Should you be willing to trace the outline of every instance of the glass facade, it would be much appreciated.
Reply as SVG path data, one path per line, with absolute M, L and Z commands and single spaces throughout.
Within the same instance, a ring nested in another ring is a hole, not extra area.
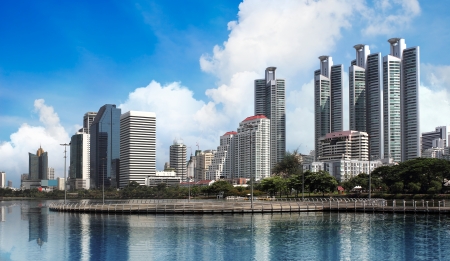
M 106 104 L 100 108 L 91 126 L 90 133 L 91 135 L 90 140 L 91 144 L 90 163 L 91 168 L 90 172 L 91 180 L 91 185 L 95 188 L 99 188 L 103 186 L 103 184 L 107 187 L 111 186 L 115 187 L 117 183 L 116 178 L 116 173 L 113 169 L 113 161 L 117 161 L 120 157 L 120 123 L 121 109 L 116 108 L 116 105 L 110 104 Z

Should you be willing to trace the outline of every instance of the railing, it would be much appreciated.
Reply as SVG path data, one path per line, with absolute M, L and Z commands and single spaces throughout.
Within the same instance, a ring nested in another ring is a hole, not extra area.
M 450 208 L 445 206 L 445 200 L 437 201 L 414 200 L 410 201 L 400 200 L 371 199 L 349 198 L 309 198 L 303 201 L 296 199 L 273 199 L 269 201 L 260 200 L 253 203 L 253 209 L 249 201 L 230 200 L 220 201 L 194 201 L 188 202 L 185 200 L 141 200 L 109 201 L 105 204 L 96 202 L 82 201 L 75 203 L 53 203 L 49 205 L 50 210 L 57 211 L 113 213 L 249 213 L 295 212 L 314 211 L 360 211 L 367 212 L 371 211 L 375 212 L 433 212 L 437 213 L 446 212 L 450 212 Z

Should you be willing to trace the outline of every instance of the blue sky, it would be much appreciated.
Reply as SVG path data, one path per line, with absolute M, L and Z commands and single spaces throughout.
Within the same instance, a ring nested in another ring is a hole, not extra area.
M 450 18 L 447 13 L 450 5 L 447 1 L 385 0 L 340 0 L 300 1 L 296 0 L 194 1 L 80 1 L 72 2 L 50 1 L 7 1 L 0 2 L 0 154 L 0 170 L 4 170 L 15 186 L 19 186 L 19 175 L 28 171 L 28 152 L 35 152 L 40 145 L 49 152 L 49 165 L 56 168 L 56 176 L 62 176 L 62 148 L 57 144 L 67 142 L 82 123 L 83 114 L 88 111 L 96 111 L 105 103 L 117 104 L 125 112 L 131 109 L 157 112 L 157 168 L 162 169 L 164 162 L 168 160 L 168 148 L 174 138 L 182 138 L 193 150 L 197 141 L 202 149 L 215 149 L 218 145 L 219 136 L 227 131 L 236 129 L 240 121 L 253 113 L 253 79 L 263 77 L 266 66 L 277 66 L 278 77 L 287 79 L 287 145 L 290 150 L 297 148 L 304 153 L 313 148 L 312 74 L 319 64 L 317 57 L 325 54 L 333 56 L 334 64 L 343 64 L 346 71 L 355 54 L 352 46 L 359 43 L 369 44 L 372 53 L 380 51 L 384 57 L 389 51 L 387 40 L 392 37 L 405 37 L 407 46 L 421 46 L 421 74 L 420 107 L 422 131 L 431 131 L 437 126 L 449 123 L 450 52 L 446 51 L 450 43 Z M 348 122 L 348 109 L 344 116 Z

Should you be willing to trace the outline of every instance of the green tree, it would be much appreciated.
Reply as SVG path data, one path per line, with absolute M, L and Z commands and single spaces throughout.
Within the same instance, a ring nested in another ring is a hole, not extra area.
M 286 153 L 282 161 L 279 162 L 273 167 L 272 172 L 275 175 L 280 176 L 285 178 L 289 178 L 290 176 L 295 175 L 301 174 L 302 170 L 301 169 L 301 163 L 299 159 L 299 155 L 298 150 L 294 150 L 292 153 L 288 151 Z

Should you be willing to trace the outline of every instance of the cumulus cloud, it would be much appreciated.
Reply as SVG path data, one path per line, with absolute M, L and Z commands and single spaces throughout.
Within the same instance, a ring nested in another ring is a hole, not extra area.
M 8 180 L 12 180 L 14 187 L 20 187 L 20 175 L 24 173 L 28 173 L 28 152 L 35 153 L 40 146 L 48 153 L 49 161 L 48 166 L 55 168 L 55 176 L 64 177 L 63 167 L 64 163 L 63 154 L 64 148 L 59 144 L 69 142 L 69 136 L 65 130 L 60 124 L 60 120 L 57 114 L 51 106 L 46 105 L 44 99 L 37 99 L 34 103 L 34 113 L 39 114 L 39 119 L 42 124 L 41 126 L 31 126 L 26 123 L 22 124 L 18 131 L 10 135 L 10 141 L 4 141 L 0 142 L 0 155 L 2 155 L 2 160 L 1 168 L 6 172 Z M 68 152 L 68 158 L 70 156 Z
M 366 35 L 385 35 L 392 36 L 392 34 L 396 34 L 409 27 L 411 21 L 421 13 L 421 9 L 417 0 L 376 0 L 375 3 L 374 8 L 361 9 L 361 15 L 367 20 L 368 26 L 362 31 Z
M 203 149 L 208 148 L 213 148 L 218 145 L 214 143 L 215 139 L 211 139 L 212 133 L 216 134 L 212 129 L 211 123 L 207 121 L 210 112 L 214 112 L 210 105 L 194 98 L 192 91 L 176 82 L 163 85 L 153 80 L 148 86 L 139 88 L 130 93 L 127 100 L 119 106 L 123 113 L 131 110 L 155 112 L 157 121 L 157 168 L 162 169 L 164 162 L 169 160 L 169 147 L 172 143 L 174 139 L 182 139 L 187 146 L 191 146 L 197 142 L 201 144 Z M 213 118 L 211 122 L 215 122 Z M 220 122 L 220 120 L 215 121 Z

